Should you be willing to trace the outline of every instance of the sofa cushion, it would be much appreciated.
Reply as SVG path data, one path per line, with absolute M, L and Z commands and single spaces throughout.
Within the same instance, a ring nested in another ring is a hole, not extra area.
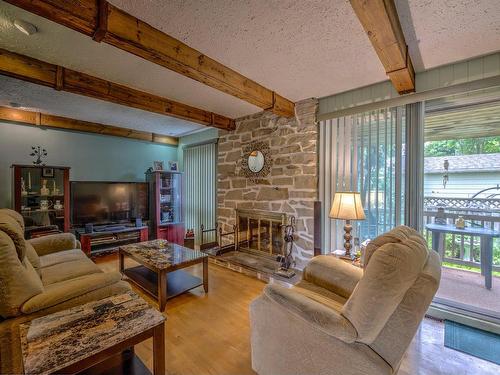
M 28 241 L 25 242 L 26 252 L 26 256 L 34 268 L 37 272 L 39 276 L 41 276 L 41 272 L 40 270 L 41 266 L 41 262 L 40 258 L 33 247 Z
M 21 305 L 27 300 L 36 295 L 43 292 L 44 288 L 39 276 L 27 258 L 25 257 L 22 262 L 19 259 L 12 238 L 4 232 L 0 231 L 0 316 L 5 318 L 15 316 L 19 314 Z
M 50 266 L 41 268 L 41 276 L 44 287 L 45 286 L 76 278 L 83 276 L 103 272 L 88 258 L 81 259 L 60 263 L 54 264 Z
M 73 278 L 69 280 L 54 283 L 46 287 L 43 293 L 37 295 L 25 302 L 20 310 L 24 313 L 28 314 L 55 306 L 80 296 L 83 296 L 93 291 L 109 287 L 121 281 L 121 274 L 117 272 L 111 272 L 107 273 L 102 272 Z M 125 291 L 131 289 L 121 285 L 120 289 Z M 111 292 L 109 295 L 115 294 Z M 81 301 L 84 303 L 89 301 Z
M 6 233 L 12 240 L 14 244 L 19 260 L 23 260 L 25 256 L 26 252 L 26 248 L 24 236 L 24 233 L 21 226 L 19 224 L 10 214 L 4 211 L 0 213 L 0 230 Z
M 25 225 L 23 216 L 19 213 L 17 211 L 5 208 L 1 209 L 0 210 L 0 216 L 3 215 L 7 215 L 14 219 L 19 225 L 22 231 L 24 232 L 25 228 Z
M 75 249 L 79 248 L 79 244 L 75 237 L 72 233 L 61 233 L 57 234 L 49 235 L 28 240 L 35 249 L 38 255 L 41 256 L 61 251 Z
M 71 250 L 67 250 L 54 253 L 46 255 L 40 257 L 40 261 L 41 267 L 47 267 L 62 263 L 89 258 L 81 250 L 77 249 L 73 249 Z

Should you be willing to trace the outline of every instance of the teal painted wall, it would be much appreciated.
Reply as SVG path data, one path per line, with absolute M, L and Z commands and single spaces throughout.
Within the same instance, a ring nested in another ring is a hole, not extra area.
M 0 207 L 11 207 L 11 164 L 31 164 L 33 159 L 30 155 L 32 145 L 39 145 L 47 149 L 48 155 L 46 159 L 46 165 L 67 166 L 71 167 L 70 174 L 70 180 L 123 181 L 144 181 L 144 173 L 157 159 L 165 162 L 165 168 L 168 168 L 168 161 L 178 161 L 177 147 L 132 140 L 123 138 L 57 130 L 36 128 L 31 126 L 21 126 L 0 122 Z

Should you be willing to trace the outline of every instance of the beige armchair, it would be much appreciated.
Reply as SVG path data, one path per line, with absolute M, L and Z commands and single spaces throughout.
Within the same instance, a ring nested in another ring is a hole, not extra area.
M 0 373 L 20 373 L 20 362 L 18 325 L 39 316 L 130 290 L 129 284 L 122 280 L 119 272 L 103 273 L 80 249 L 80 244 L 71 233 L 57 234 L 30 240 L 24 240 L 24 224 L 22 216 L 17 212 L 7 209 L 0 209 Z
M 273 284 L 266 285 L 262 295 L 252 302 L 250 309 L 252 360 L 253 369 L 260 375 L 303 375 L 325 374 L 360 375 L 393 374 L 397 372 L 401 361 L 439 285 L 440 277 L 440 260 L 436 252 L 429 251 L 424 239 L 411 228 L 400 226 L 372 241 L 366 250 L 364 271 L 332 256 L 319 256 L 312 259 L 304 270 L 302 280 L 290 289 Z

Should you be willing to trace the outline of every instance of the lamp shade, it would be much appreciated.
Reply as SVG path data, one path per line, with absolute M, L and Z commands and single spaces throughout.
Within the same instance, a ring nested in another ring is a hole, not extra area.
M 355 220 L 361 220 L 365 219 L 365 216 L 361 201 L 360 192 L 338 192 L 335 193 L 329 217 L 334 219 Z

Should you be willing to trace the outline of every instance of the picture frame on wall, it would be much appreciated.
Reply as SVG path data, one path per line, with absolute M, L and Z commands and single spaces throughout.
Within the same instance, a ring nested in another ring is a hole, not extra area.
M 42 170 L 42 177 L 45 178 L 54 178 L 55 174 L 54 173 L 54 168 L 49 168 L 43 167 Z
M 178 163 L 175 161 L 169 161 L 169 167 L 170 171 L 178 171 Z
M 154 161 L 153 164 L 153 170 L 156 171 L 162 171 L 164 170 L 164 166 L 163 161 Z

